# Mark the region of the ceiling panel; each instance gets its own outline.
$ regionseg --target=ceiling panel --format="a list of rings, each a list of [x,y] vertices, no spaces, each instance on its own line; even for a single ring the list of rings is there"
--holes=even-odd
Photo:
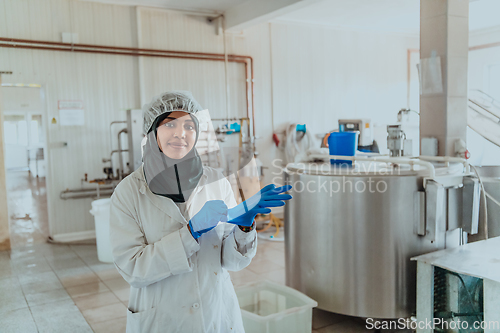
[[[327,25],[333,27],[408,33],[418,33],[420,24],[420,0],[326,0],[282,16],[280,20]],[[470,2],[470,11],[469,15],[470,31],[475,30],[500,26],[498,15],[500,11],[500,0],[476,0]]]
[[[122,5],[139,6],[156,7],[174,9],[181,9],[199,11],[213,11],[222,12],[243,2],[246,0],[79,0],[82,1],[88,1],[104,3],[120,4]]]
[[[325,0],[279,17],[277,20],[326,25],[335,27],[379,31],[410,33],[419,33],[420,0]],[[79,0],[88,1],[136,6],[136,5],[176,9],[180,9],[213,12],[223,12],[247,0]],[[498,15],[500,11],[500,0],[470,0],[470,10],[469,19],[471,31],[475,30],[500,26]]]

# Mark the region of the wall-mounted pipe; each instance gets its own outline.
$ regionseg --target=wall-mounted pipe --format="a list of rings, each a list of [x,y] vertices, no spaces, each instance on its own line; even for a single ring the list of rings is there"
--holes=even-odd
[[[110,165],[112,171],[113,169],[113,163],[112,158],[113,154],[118,153],[126,152],[128,150],[114,150],[110,152],[110,157],[109,159],[103,158],[102,161],[103,163],[110,162]]]
[[[500,42],[497,42],[493,43],[485,44],[469,47],[469,51],[473,51],[483,49],[495,47],[500,47]]]
[[[114,124],[124,124],[122,123],[126,124],[127,123],[126,119],[125,121],[114,121],[110,123],[110,149],[112,149],[113,145],[112,140],[113,142],[112,137],[112,128]]]
[[[208,53],[150,49],[122,47],[84,44],[73,44],[56,42],[33,40],[19,39],[0,37],[0,47],[56,51],[77,52],[103,54],[133,56],[161,57],[170,58],[190,59],[220,61],[225,61],[225,55],[217,53]],[[228,54],[226,59],[230,62],[245,63],[246,84],[247,92],[247,117],[252,118],[252,133],[255,138],[255,117],[254,94],[254,79],[253,58],[250,56]]]
[[[114,186],[112,187],[107,186],[107,187],[96,189],[84,189],[70,190],[68,189],[60,193],[60,198],[64,200],[70,199],[93,198],[98,198],[102,196],[111,196],[114,190]]]
[[[128,133],[127,129],[123,129],[118,132],[118,150],[120,151],[119,156],[120,168],[118,172],[118,178],[121,180],[123,176],[124,170],[123,154],[121,154],[125,151],[127,152],[130,150],[124,150],[122,149],[121,138],[121,134],[126,133]]]

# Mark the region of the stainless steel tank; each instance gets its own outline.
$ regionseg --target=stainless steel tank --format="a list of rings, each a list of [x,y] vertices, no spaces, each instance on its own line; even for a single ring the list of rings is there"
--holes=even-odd
[[[409,261],[411,257],[443,248],[443,244],[433,243],[414,233],[416,210],[421,208],[414,201],[422,187],[422,177],[417,172],[408,170],[385,170],[371,164],[364,168],[332,168],[326,163],[321,168],[313,164],[290,164],[285,170],[285,182],[294,186],[291,192],[294,198],[285,207],[285,224],[286,284],[304,293],[317,301],[319,308],[341,314],[361,317],[388,318],[409,317],[415,311],[416,263]]]

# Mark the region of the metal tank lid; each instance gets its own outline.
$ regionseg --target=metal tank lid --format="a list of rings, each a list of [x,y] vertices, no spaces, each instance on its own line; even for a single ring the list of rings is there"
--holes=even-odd
[[[333,165],[327,162],[305,162],[291,163],[286,166],[285,171],[291,173],[298,173],[316,175],[331,176],[346,175],[355,177],[356,176],[410,176],[427,177],[429,172],[425,167],[418,165],[411,166],[407,164],[389,164],[384,162],[370,161],[356,161],[352,167],[346,164],[342,165]],[[463,176],[463,165],[460,163],[450,163],[447,165],[442,162],[431,162],[434,166],[436,179],[444,180],[442,179],[453,177],[455,178]]]
[[[420,174],[425,175],[426,169],[416,165],[413,166],[413,171],[410,165],[398,165],[390,166],[386,163],[365,161],[356,161],[353,166],[332,164],[325,162],[316,163],[312,162],[295,163],[291,163],[286,166],[285,171],[292,173],[298,173],[314,175],[331,176],[345,175],[352,176],[419,176]]]
[[[474,167],[476,168],[481,178],[497,179],[500,180],[500,166],[478,166]]]

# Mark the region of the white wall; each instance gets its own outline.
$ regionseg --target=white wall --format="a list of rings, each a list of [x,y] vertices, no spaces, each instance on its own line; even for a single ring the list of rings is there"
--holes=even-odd
[[[418,37],[377,33],[334,30],[328,27],[274,22],[259,25],[237,34],[227,35],[228,53],[250,55],[254,58],[257,149],[265,166],[271,167],[273,159],[280,156],[272,141],[272,130],[287,122],[306,123],[311,133],[325,132],[336,128],[338,118],[371,118],[380,125],[395,122],[397,110],[406,106],[406,92],[407,48],[418,48]],[[52,235],[93,229],[93,220],[88,212],[91,200],[59,200],[59,194],[64,189],[78,187],[85,172],[92,178],[103,177],[101,158],[107,157],[111,149],[109,142],[109,125],[111,121],[125,119],[124,109],[141,107],[141,100],[148,102],[153,96],[170,89],[190,89],[201,104],[210,109],[213,117],[226,115],[223,63],[207,61],[133,57],[0,48],[0,69],[14,71],[13,75],[3,78],[6,83],[41,83],[44,88],[48,120],[58,116],[57,101],[64,99],[84,100],[86,126],[66,128],[56,125],[48,124],[48,193],[50,229]],[[215,34],[215,27],[203,18],[159,10],[141,9],[138,15],[134,7],[117,6],[66,0],[0,0],[0,36],[18,38],[59,41],[61,32],[78,32],[80,43],[222,53],[223,39]],[[244,68],[242,64],[230,64],[230,111],[232,116],[242,116],[245,112]],[[271,181],[273,169],[268,169],[266,181]],[[68,142],[68,148],[58,148],[59,142]],[[385,127],[381,126],[382,136],[385,140]]]
[[[144,83],[143,90],[143,103],[148,103],[155,96],[172,89],[190,90],[201,105],[209,109],[212,118],[222,118],[226,113],[224,62],[220,61],[195,60],[191,59],[173,59],[141,57],[142,64],[141,79]],[[140,21],[139,27],[140,35],[139,42],[142,48],[148,48],[213,53],[223,54],[224,50],[222,35],[216,35],[214,25],[208,23],[205,17],[199,16],[189,16],[170,11],[143,8],[139,9]],[[228,67],[228,79],[230,87],[229,111],[232,117],[246,117],[246,96],[244,64],[229,62]],[[245,54],[235,50],[235,44],[242,44],[246,41],[242,38],[236,39],[230,36],[227,48],[229,53]]]
[[[60,200],[59,193],[67,188],[78,188],[85,173],[91,178],[103,178],[101,158],[109,156],[109,125],[112,120],[125,119],[124,109],[139,106],[137,83],[137,59],[130,57],[61,52],[0,48],[0,69],[13,71],[13,75],[5,76],[3,83],[35,83],[42,84],[48,124],[47,179],[49,224],[51,235],[89,230],[94,229],[94,222],[89,212],[91,200]],[[2,0],[0,4],[0,36],[5,37],[54,41],[61,42],[61,32],[78,32],[80,43],[128,46],[135,46],[135,10],[128,7],[96,4],[77,1],[55,0]],[[85,108],[85,127],[63,127],[49,123],[54,116],[58,120],[57,100],[83,100]],[[68,146],[64,148],[57,147],[59,142],[67,142]]]
[[[339,118],[370,118],[377,126],[377,137],[381,148],[386,147],[386,124],[396,122],[398,110],[407,106],[407,48],[418,48],[419,42],[418,37],[379,33],[339,30],[322,26],[281,23],[271,24],[272,52],[273,106],[275,127],[284,122],[304,123],[314,133],[325,133],[337,128]],[[269,150],[269,157],[277,152],[274,148]],[[412,101],[419,100],[417,94]]]

